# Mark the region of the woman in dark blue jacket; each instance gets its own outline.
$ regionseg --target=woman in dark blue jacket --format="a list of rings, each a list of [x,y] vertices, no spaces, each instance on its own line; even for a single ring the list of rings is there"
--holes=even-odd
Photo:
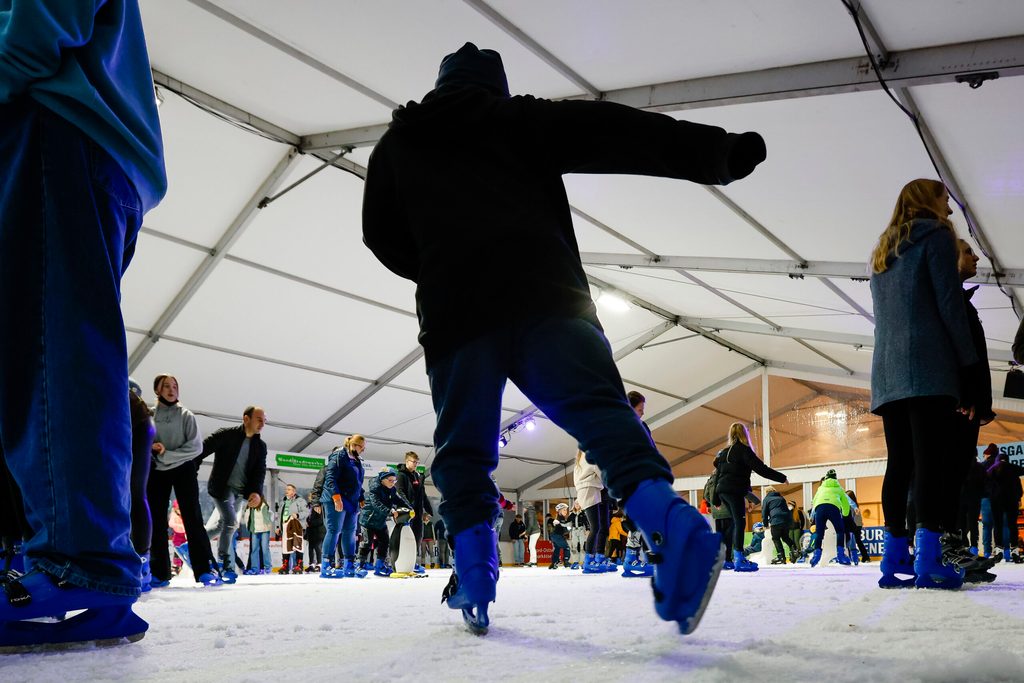
[[[957,265],[957,247],[946,188],[940,181],[920,179],[908,183],[901,191],[889,225],[882,234],[872,256],[871,291],[876,325],[871,377],[871,410],[882,417],[888,455],[881,502],[887,527],[879,585],[884,588],[914,585],[919,587],[960,588],[964,572],[951,563],[943,563],[939,539],[942,532],[944,477],[949,476],[956,450],[950,448],[952,416],[958,406],[973,420],[978,390],[970,381],[980,361],[971,337]],[[912,489],[918,525],[913,560],[908,553],[907,498]],[[898,579],[896,574],[911,575],[914,579]]]
[[[357,433],[347,438],[342,448],[334,451],[329,458],[326,468],[323,491],[320,500],[322,505],[326,531],[322,553],[321,578],[344,578],[349,577],[364,578],[367,571],[355,568],[356,548],[356,536],[355,532],[360,510],[359,504],[363,497],[362,484],[365,471],[359,456],[365,449],[365,438]],[[333,560],[340,534],[344,563],[342,568],[333,568]]]

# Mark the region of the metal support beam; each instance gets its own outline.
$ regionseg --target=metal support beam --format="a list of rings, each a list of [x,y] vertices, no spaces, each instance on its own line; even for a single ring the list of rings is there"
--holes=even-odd
[[[580,252],[583,265],[606,266],[615,266],[625,269],[642,268],[747,274],[787,276],[792,279],[815,278],[822,279],[828,287],[828,278],[842,279],[867,282],[870,277],[867,262],[803,261],[796,260],[690,256],[626,253]],[[999,279],[1004,285],[1024,287],[1024,269],[999,269]],[[989,268],[980,267],[976,276],[967,283],[989,286],[996,284],[994,270]]]
[[[973,234],[985,256],[987,256],[994,271],[1002,273],[1003,269],[994,251],[955,174],[948,162],[938,141],[933,134],[910,92],[905,88],[896,88],[895,95],[915,117],[922,136],[929,150],[933,161],[938,168],[943,180],[953,196],[959,201],[961,209],[973,227]],[[1019,319],[1024,313],[1024,307],[1017,292],[1011,289],[1007,291],[1015,314]],[[1004,283],[1013,284],[1001,276]]]
[[[166,308],[129,359],[129,372],[134,371],[165,332],[184,307],[191,299],[247,228],[257,213],[259,204],[264,198],[275,191],[298,158],[298,151],[294,148],[290,148],[231,223],[208,255],[193,273]]]
[[[378,392],[409,367],[423,356],[423,348],[417,345],[417,348],[408,354],[385,372],[359,393],[316,427],[289,449],[294,452],[301,452],[372,396]]]
[[[180,81],[153,68],[154,84],[182,96],[252,128],[258,131],[292,146],[300,146],[301,138],[293,133],[207,93]]]
[[[660,111],[676,111],[694,108],[876,90],[880,88],[866,56],[811,63],[608,91],[603,99],[639,108]],[[979,72],[998,71],[1000,78],[1024,75],[1024,35],[890,53],[891,70],[885,74],[886,80],[894,87],[908,87],[938,83],[954,83],[956,77]]]
[[[658,84],[651,84],[604,92],[602,99],[643,109],[667,112],[734,104],[876,90],[880,88],[866,57],[849,58],[722,75]],[[892,86],[907,87],[937,83],[954,83],[957,77],[979,72],[998,71],[1000,78],[1024,75],[1024,35],[929,47],[889,54],[890,68],[884,75]],[[308,136],[309,143],[302,146],[303,151],[374,144],[377,140],[364,128],[335,131]]]
[[[291,45],[207,0],[187,0],[192,4],[246,33],[254,38],[347,87],[391,109],[397,109],[399,104],[380,94],[330,66],[299,50]]]
[[[771,466],[771,442],[770,427],[771,419],[769,395],[769,376],[766,368],[762,368],[761,373],[761,399],[762,405],[761,428],[761,441],[762,457],[766,465]]]
[[[464,0],[465,3],[477,11],[540,59],[592,97],[597,98],[601,96],[600,90],[589,82],[520,29],[482,0]]]

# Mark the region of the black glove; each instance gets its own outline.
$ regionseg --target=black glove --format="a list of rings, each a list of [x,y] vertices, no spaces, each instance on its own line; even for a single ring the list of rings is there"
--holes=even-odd
[[[764,140],[757,132],[746,132],[741,134],[727,133],[721,148],[721,156],[716,170],[720,183],[724,185],[735,180],[741,179],[752,173],[756,166],[766,159],[766,148]]]

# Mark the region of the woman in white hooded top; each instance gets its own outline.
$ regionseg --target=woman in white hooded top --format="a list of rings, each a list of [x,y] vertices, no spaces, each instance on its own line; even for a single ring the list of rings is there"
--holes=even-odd
[[[610,506],[604,487],[599,468],[588,461],[583,451],[577,451],[573,477],[577,499],[587,518],[590,529],[584,546],[585,554],[583,573],[599,573],[610,570],[602,553],[608,537],[610,518]]]

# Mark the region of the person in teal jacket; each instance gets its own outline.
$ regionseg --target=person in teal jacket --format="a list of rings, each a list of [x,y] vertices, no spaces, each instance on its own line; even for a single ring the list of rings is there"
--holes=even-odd
[[[0,328],[11,332],[0,346],[0,453],[22,493],[31,531],[23,548],[29,572],[6,585],[6,600],[0,600],[0,646],[13,647],[141,639],[149,626],[131,610],[141,590],[141,559],[131,545],[129,497],[132,454],[129,410],[124,390],[128,382],[128,359],[120,299],[120,281],[132,258],[143,217],[165,195],[167,182],[152,76],[137,0],[0,0],[0,229]],[[64,622],[22,624],[26,620],[84,610]]]
[[[815,535],[814,550],[810,562],[811,566],[816,566],[820,560],[822,551],[821,547],[826,522],[831,524],[837,536],[837,555],[836,559],[839,564],[850,565],[850,560],[845,551],[846,539],[846,533],[843,518],[848,516],[850,512],[850,501],[837,479],[837,475],[834,469],[830,469],[824,477],[812,503],[813,508],[812,512],[817,531]]]

